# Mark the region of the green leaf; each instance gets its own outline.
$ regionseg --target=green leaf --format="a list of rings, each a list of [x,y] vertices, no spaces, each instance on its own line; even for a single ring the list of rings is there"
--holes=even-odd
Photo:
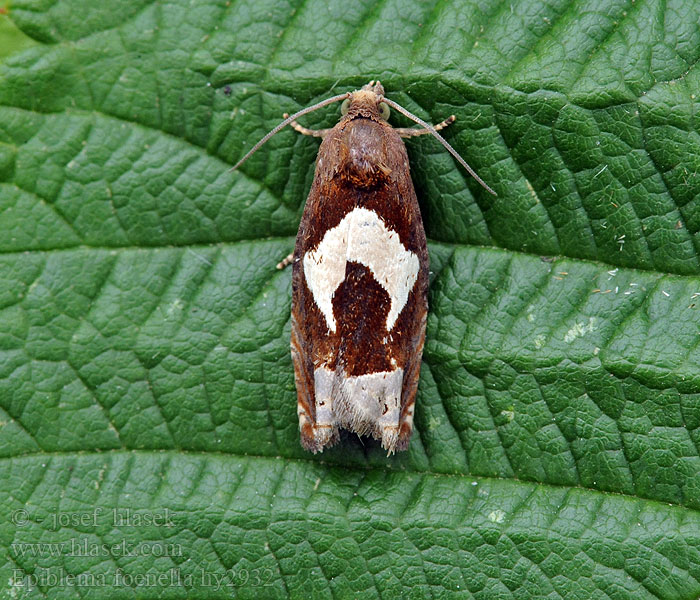
[[[684,0],[506,2],[276,2],[261,0],[98,3],[82,0],[13,0],[0,15],[0,481],[0,597],[16,598],[465,598],[696,599],[700,590],[700,140],[699,105],[700,7]],[[315,457],[300,448],[289,342],[290,276],[274,265],[290,251],[312,175],[317,141],[283,130],[234,174],[228,169],[286,113],[379,78],[392,99],[431,122],[457,115],[445,136],[499,195],[487,195],[433,139],[410,139],[407,149],[430,243],[432,277],[428,329],[413,438],[409,451],[387,458],[375,442],[344,434],[342,444]],[[338,119],[331,106],[304,118],[304,125],[327,128]]]

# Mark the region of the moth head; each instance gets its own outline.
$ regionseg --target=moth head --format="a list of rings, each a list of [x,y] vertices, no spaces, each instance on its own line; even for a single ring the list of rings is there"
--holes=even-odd
[[[341,105],[341,115],[349,119],[360,117],[373,119],[383,121],[388,121],[390,114],[390,110],[388,105],[384,100],[384,89],[379,81],[372,81],[360,89],[353,92],[345,99]]]

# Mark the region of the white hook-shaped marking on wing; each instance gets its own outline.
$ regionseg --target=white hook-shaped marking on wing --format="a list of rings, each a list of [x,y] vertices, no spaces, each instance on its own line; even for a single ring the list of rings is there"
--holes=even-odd
[[[303,259],[304,272],[307,284],[331,331],[336,332],[336,321],[333,314],[332,300],[335,292],[345,278],[346,263],[352,261],[367,266],[375,279],[388,293],[391,303],[386,322],[386,330],[390,332],[402,310],[417,279],[419,268],[419,262],[416,254],[405,249],[397,233],[387,228],[376,212],[363,208],[356,208],[345,216],[337,226],[328,230],[317,248],[306,253]]]

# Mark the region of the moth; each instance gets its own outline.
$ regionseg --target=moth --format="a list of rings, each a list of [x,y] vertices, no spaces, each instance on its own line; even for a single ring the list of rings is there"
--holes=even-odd
[[[496,194],[437,132],[455,120],[454,115],[434,127],[384,96],[382,84],[372,81],[358,90],[331,97],[289,116],[265,136],[232,168],[236,169],[267,140],[288,124],[303,134],[322,138],[312,185],[301,220],[294,252],[279,267],[292,262],[291,350],[298,398],[297,409],[302,447],[317,454],[338,441],[341,428],[378,439],[389,454],[407,449],[412,432],[415,401],[426,329],[429,259],[421,214],[410,175],[407,151],[401,139],[431,133],[488,192]],[[340,121],[331,129],[310,130],[295,122],[300,116],[342,100]],[[388,122],[390,106],[417,123],[423,128],[393,128]]]

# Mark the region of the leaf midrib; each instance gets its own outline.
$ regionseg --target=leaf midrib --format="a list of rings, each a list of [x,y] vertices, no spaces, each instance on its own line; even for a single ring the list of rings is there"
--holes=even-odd
[[[89,450],[40,452],[26,453],[8,457],[0,457],[0,463],[42,458],[63,457],[79,459],[99,456],[103,457],[113,455],[135,455],[185,457],[193,456],[219,458],[232,460],[239,459],[249,459],[265,461],[277,464],[280,460],[297,464],[306,464],[325,468],[367,473],[378,473],[383,474],[388,471],[397,474],[402,473],[439,478],[460,478],[467,480],[488,482],[494,481],[525,485],[543,489],[579,490],[602,495],[614,496],[630,500],[641,500],[661,506],[669,506],[700,515],[700,510],[670,501],[662,501],[644,496],[632,495],[578,485],[574,486],[566,484],[545,483],[533,480],[524,480],[516,477],[505,478],[456,472],[442,472],[417,469],[404,465],[398,468],[390,464],[382,465],[350,465],[303,458],[278,455],[273,456],[251,453],[240,454],[226,453],[219,451],[202,451],[171,449],[148,450],[123,448],[100,451]]]

